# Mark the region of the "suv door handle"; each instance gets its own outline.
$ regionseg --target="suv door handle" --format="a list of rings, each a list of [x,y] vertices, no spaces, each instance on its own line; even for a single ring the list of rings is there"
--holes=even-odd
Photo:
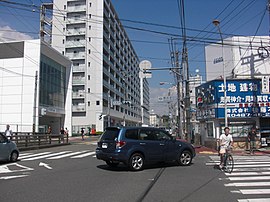
[[[146,145],[146,143],[140,143],[140,145]]]

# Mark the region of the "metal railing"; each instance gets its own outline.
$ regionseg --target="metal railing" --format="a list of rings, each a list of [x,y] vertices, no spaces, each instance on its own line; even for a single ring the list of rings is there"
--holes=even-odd
[[[58,134],[54,134],[34,133],[30,133],[32,132],[26,133],[20,132],[16,132],[11,135],[13,136],[10,136],[7,138],[16,143],[17,147],[21,150],[28,148],[40,148],[50,146],[56,146],[69,144],[69,139],[68,135]]]

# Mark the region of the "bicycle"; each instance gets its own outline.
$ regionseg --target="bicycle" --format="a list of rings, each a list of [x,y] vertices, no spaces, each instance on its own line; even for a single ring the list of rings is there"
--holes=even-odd
[[[234,162],[231,152],[231,148],[227,148],[229,149],[226,149],[226,153],[224,154],[222,155],[224,155],[223,160],[224,161],[222,170],[225,172],[230,173],[233,171],[234,166]]]

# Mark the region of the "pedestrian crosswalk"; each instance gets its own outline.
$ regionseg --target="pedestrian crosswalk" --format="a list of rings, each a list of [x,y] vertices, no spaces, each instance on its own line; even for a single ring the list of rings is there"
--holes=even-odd
[[[259,202],[270,201],[270,156],[234,156],[234,168],[232,173],[223,173],[227,176],[219,179],[225,182],[224,186],[230,189],[230,193],[236,193],[242,197],[238,199],[238,202]],[[211,166],[219,165],[219,156],[210,156],[210,161],[205,164]]]
[[[54,160],[59,159],[66,158],[77,159],[91,156],[94,157],[95,157],[95,152],[93,151],[88,150],[76,151],[72,151],[66,150],[68,151],[50,152],[51,151],[36,153],[28,153],[30,152],[20,154],[19,159],[21,161],[30,161],[44,159]]]

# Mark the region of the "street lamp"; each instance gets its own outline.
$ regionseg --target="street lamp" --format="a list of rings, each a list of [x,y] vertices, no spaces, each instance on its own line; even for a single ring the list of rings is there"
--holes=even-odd
[[[224,113],[225,123],[225,127],[228,127],[227,109],[227,89],[226,78],[225,71],[224,54],[224,43],[222,35],[220,28],[220,21],[218,20],[213,20],[213,24],[217,27],[219,32],[222,44],[222,59],[223,71],[223,75],[224,91]]]

